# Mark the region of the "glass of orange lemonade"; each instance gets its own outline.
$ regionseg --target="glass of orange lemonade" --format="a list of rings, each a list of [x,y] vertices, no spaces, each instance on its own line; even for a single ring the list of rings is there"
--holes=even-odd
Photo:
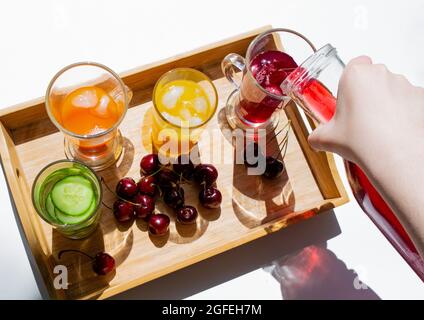
[[[153,102],[154,106],[153,117],[152,139],[154,144],[160,155],[170,157],[174,157],[180,154],[187,154],[198,141],[203,130],[215,113],[217,108],[218,100],[217,90],[211,80],[204,74],[197,70],[189,68],[176,68],[165,73],[156,83],[153,94]]]
[[[126,87],[120,77],[113,71],[107,67],[98,63],[88,62],[83,62],[69,65],[58,72],[51,81],[47,89],[45,103],[48,115],[57,128],[66,136],[64,140],[65,154],[68,159],[78,160],[96,170],[102,170],[114,163],[122,153],[122,137],[118,128],[126,113],[132,94],[128,87]]]

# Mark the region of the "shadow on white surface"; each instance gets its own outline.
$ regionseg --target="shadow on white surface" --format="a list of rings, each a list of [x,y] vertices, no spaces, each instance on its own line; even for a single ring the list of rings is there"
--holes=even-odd
[[[287,300],[298,299],[329,299],[333,300],[344,299],[352,299],[375,300],[380,299],[376,293],[364,283],[360,280],[358,275],[354,270],[348,269],[345,263],[337,258],[333,252],[327,249],[326,243],[308,246],[273,262],[270,267],[266,267],[265,270],[269,271],[280,284],[283,299]]]
[[[183,299],[233,279],[247,273],[270,264],[275,267],[275,263],[287,261],[295,265],[293,258],[297,253],[302,252],[303,248],[316,247],[341,233],[333,210],[313,218],[288,227],[275,233],[203,261],[130,290],[112,298],[115,299]],[[325,298],[330,296],[327,291],[340,293],[340,290],[352,290],[353,282],[349,280],[351,275],[343,263],[335,257],[330,257],[332,252],[327,250],[329,258],[324,261],[331,264],[321,266],[329,269],[328,275],[339,269],[334,281],[347,284],[343,287],[336,287],[337,283],[328,288],[321,287],[323,291],[320,297],[319,292],[303,296],[299,290],[295,295],[290,293],[292,298],[296,297],[301,299],[313,296],[317,298]],[[313,282],[315,274],[311,274],[309,279]],[[317,273],[317,283],[322,282]],[[280,257],[292,257],[291,261]],[[349,283],[352,288],[347,288]],[[283,286],[287,282],[281,282]],[[221,299],[218,295],[215,299]],[[286,292],[282,295],[287,296]],[[368,297],[360,296],[365,299]]]

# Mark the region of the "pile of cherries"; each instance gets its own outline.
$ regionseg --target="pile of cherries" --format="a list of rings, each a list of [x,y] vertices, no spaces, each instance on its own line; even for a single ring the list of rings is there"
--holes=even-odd
[[[199,200],[202,206],[209,209],[218,208],[222,201],[222,196],[220,191],[216,187],[215,183],[218,176],[218,171],[213,165],[205,164],[194,165],[188,156],[180,155],[172,165],[162,165],[157,154],[148,154],[143,157],[140,162],[140,172],[141,178],[137,184],[133,178],[128,177],[122,178],[118,183],[116,187],[116,194],[118,197],[113,206],[113,212],[116,219],[120,222],[124,222],[129,221],[134,218],[142,219],[148,223],[149,232],[153,235],[163,235],[167,233],[169,229],[170,219],[168,215],[161,213],[155,213],[155,202],[160,197],[166,205],[174,210],[177,222],[183,224],[190,224],[195,223],[198,216],[197,208],[185,204],[184,190],[181,185],[186,182],[190,183],[193,180],[200,185]]]

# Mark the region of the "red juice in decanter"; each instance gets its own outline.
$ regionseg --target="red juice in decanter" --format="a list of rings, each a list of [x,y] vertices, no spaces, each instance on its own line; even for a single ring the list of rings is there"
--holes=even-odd
[[[347,164],[351,175],[350,182],[354,184],[353,189],[355,196],[360,198],[363,202],[366,195],[373,206],[388,222],[413,252],[417,253],[416,249],[405,230],[395,215],[382,198],[370,182],[363,171],[356,165],[352,163]],[[328,122],[334,114],[336,109],[336,99],[328,89],[319,81],[315,79],[311,79],[306,85],[302,87],[301,92],[304,100],[320,122]]]
[[[332,118],[336,110],[336,101],[338,82],[345,66],[338,56],[336,49],[330,45],[326,45],[309,58],[286,78],[281,85],[282,89],[286,93],[311,116],[321,123],[326,123]],[[409,236],[396,216],[371,183],[363,171],[355,164],[345,160],[345,165],[348,177],[354,196],[363,210],[413,269],[424,282],[424,261],[419,255]]]
[[[268,94],[261,91],[252,89],[251,80],[246,76],[242,86],[240,100],[237,112],[244,120],[254,124],[260,124],[266,122],[271,116],[276,109],[282,102],[281,97],[284,95],[280,87],[280,85],[289,74],[298,66],[291,56],[283,52],[274,50],[269,50],[257,54],[252,60],[249,65],[250,70],[252,75],[256,81]]]

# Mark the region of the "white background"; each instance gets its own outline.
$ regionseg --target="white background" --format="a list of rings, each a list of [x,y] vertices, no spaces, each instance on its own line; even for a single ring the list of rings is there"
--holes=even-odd
[[[81,60],[91,60],[100,62],[119,72],[196,48],[268,24],[275,26],[292,28],[305,34],[319,47],[329,42],[338,48],[342,58],[346,61],[359,54],[369,54],[375,61],[387,64],[392,71],[405,74],[415,85],[424,85],[424,32],[424,1],[282,1],[199,1],[117,1],[5,1],[0,3],[0,109],[43,95],[49,81],[56,71],[66,65]],[[424,285],[360,209],[351,196],[350,203],[327,214],[284,230],[276,234],[132,290],[119,297],[126,298],[271,299],[292,298],[343,298],[424,299]],[[41,299],[10,204],[3,174],[0,174],[0,298]],[[269,266],[275,260],[280,260],[279,277],[272,277]],[[311,257],[319,262],[311,273],[304,270]],[[368,290],[355,290],[354,284],[366,283]],[[289,254],[290,260],[279,259]],[[339,169],[345,174],[338,158]],[[358,273],[360,281],[354,280]]]

